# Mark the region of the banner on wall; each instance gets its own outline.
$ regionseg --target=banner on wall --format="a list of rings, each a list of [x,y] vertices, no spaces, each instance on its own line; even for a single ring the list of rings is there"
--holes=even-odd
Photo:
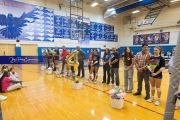
[[[156,33],[150,34],[136,35],[133,36],[133,45],[140,45],[144,43],[151,44],[169,44],[170,36],[170,32],[165,32],[161,33]]]
[[[0,5],[1,9],[0,14],[0,39],[15,40],[19,40],[38,41],[42,41],[53,42],[54,40],[54,10],[49,8],[32,5],[24,3],[11,0],[0,0]]]

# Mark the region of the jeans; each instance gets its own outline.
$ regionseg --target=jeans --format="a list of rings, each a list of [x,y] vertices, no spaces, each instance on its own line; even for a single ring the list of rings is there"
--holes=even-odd
[[[124,70],[124,86],[125,90],[130,90],[131,92],[133,89],[133,75],[134,71],[133,67],[128,70]],[[125,66],[125,68],[129,67],[130,66]],[[128,85],[129,85],[129,89],[128,89]]]
[[[107,82],[109,85],[110,81],[110,67],[108,63],[104,65],[103,66],[103,82],[106,82],[106,75],[107,75]],[[107,74],[106,74],[106,73],[107,73]]]
[[[111,68],[113,67],[110,68],[111,72],[111,76],[112,80],[111,83],[114,84],[114,73],[116,77],[116,86],[119,86],[120,82],[119,84],[119,68]]]

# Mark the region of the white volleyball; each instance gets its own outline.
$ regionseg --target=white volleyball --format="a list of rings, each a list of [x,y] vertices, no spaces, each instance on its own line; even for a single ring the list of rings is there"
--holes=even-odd
[[[52,74],[52,68],[48,68],[47,70],[46,68],[46,73],[48,74]]]

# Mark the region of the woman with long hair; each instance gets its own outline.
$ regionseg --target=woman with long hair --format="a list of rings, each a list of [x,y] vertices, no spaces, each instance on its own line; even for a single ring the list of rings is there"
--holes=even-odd
[[[98,74],[99,64],[100,56],[98,54],[98,50],[94,50],[92,59],[91,68],[89,76],[89,79],[85,82],[89,82],[92,81],[92,72],[95,71],[95,77],[94,84],[98,83],[97,82]]]
[[[134,56],[131,51],[129,47],[126,47],[124,51],[124,84],[125,92],[127,93],[131,93],[133,89],[133,75],[134,71],[133,67],[134,63]]]
[[[106,83],[106,72],[107,74],[107,84],[111,83],[110,82],[110,70],[109,61],[110,57],[111,57],[109,48],[106,48],[105,52],[104,53],[102,61],[103,63],[103,82],[101,83]]]
[[[151,85],[151,97],[146,101],[150,102],[153,102],[154,100],[155,88],[157,91],[157,96],[158,98],[156,102],[155,103],[156,106],[160,105],[161,89],[162,76],[162,72],[165,68],[165,61],[163,57],[161,56],[162,48],[158,46],[154,48],[154,57],[153,55],[150,59],[150,61],[152,60],[154,64],[154,61],[157,65],[154,69],[153,71],[148,65],[148,69],[150,70],[150,77],[149,77]]]
[[[92,66],[91,65],[91,64],[93,60],[92,60],[94,49],[91,49],[91,52],[88,57],[88,68],[90,73],[90,71]],[[95,78],[95,71],[93,71],[93,78],[94,76],[93,81]]]

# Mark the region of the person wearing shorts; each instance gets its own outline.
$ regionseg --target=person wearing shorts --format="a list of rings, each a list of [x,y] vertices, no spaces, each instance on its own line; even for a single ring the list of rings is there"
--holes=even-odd
[[[153,71],[150,67],[149,65],[148,68],[150,71],[149,80],[150,78],[151,88],[151,97],[146,101],[150,102],[153,102],[154,100],[155,88],[157,91],[157,96],[158,98],[156,102],[155,103],[156,106],[159,106],[160,105],[161,89],[162,73],[162,72],[165,68],[165,61],[163,57],[161,55],[161,51],[162,51],[161,47],[158,46],[154,48],[154,57],[153,55],[150,59],[150,61],[154,60],[152,61],[156,62],[157,65]]]
[[[95,77],[94,84],[96,84],[97,83],[98,75],[99,64],[100,56],[98,55],[98,51],[96,50],[94,50],[94,53],[92,57],[91,70],[90,69],[89,79],[85,82],[89,82],[92,81],[92,74],[94,70],[95,72]]]

